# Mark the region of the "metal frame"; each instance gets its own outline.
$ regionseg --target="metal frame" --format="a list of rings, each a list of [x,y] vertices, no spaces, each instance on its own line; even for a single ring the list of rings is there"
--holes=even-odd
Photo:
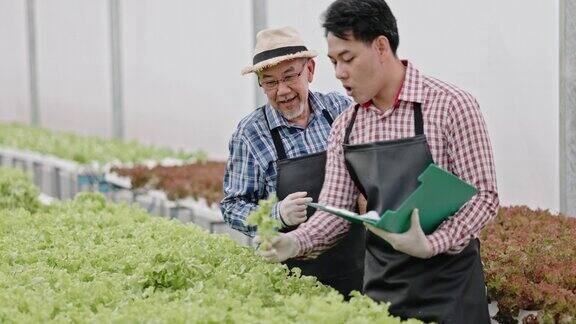
[[[266,0],[252,0],[253,22],[253,45],[255,45],[256,39],[256,34],[261,30],[267,28],[267,4]],[[267,99],[263,92],[257,83],[257,81],[255,78],[256,87],[255,85],[254,100],[255,103],[254,108],[255,109],[267,103]]]
[[[121,61],[122,57],[121,48],[120,8],[119,0],[109,0],[109,12],[110,34],[111,61],[112,105],[112,133],[113,138],[124,139],[124,123],[123,100],[122,73],[122,66]]]
[[[30,107],[30,123],[36,126],[40,126],[40,114],[38,100],[38,91],[37,68],[36,30],[36,11],[35,0],[26,0],[26,14],[27,30],[28,52],[29,74]]]
[[[559,69],[560,84],[559,102],[560,106],[559,113],[559,151],[560,211],[565,214],[572,216],[576,216],[576,17],[576,2],[569,0],[560,0],[560,15],[559,60]]]

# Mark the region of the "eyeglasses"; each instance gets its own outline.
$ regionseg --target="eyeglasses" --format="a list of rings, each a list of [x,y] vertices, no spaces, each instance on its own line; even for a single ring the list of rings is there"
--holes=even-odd
[[[309,60],[306,60],[303,66],[301,71],[298,73],[291,73],[286,75],[279,80],[272,80],[261,82],[259,79],[259,85],[266,90],[273,90],[277,89],[280,83],[283,83],[288,86],[294,85],[305,70],[305,67],[308,61]]]

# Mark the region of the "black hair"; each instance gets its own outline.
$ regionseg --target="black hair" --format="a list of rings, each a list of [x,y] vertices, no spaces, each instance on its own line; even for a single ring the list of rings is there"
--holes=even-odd
[[[382,35],[386,37],[395,56],[399,41],[399,37],[397,28],[396,19],[387,4],[384,0],[337,0],[328,7],[323,16],[324,21],[322,25],[325,30],[325,36],[331,33],[335,36],[342,39],[347,39],[350,34],[356,39],[368,44],[372,43],[374,39]]]

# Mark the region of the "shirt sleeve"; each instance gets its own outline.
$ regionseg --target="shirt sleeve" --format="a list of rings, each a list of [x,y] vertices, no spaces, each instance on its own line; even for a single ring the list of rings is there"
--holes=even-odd
[[[246,143],[237,131],[232,137],[229,143],[229,156],[226,167],[223,186],[224,196],[220,206],[224,221],[233,228],[251,237],[255,236],[257,230],[255,226],[247,225],[246,220],[247,216],[253,211],[259,208],[258,200],[267,198],[268,193],[265,193],[265,182],[264,177]],[[272,217],[279,219],[278,203],[273,207]]]
[[[478,189],[478,193],[453,216],[440,225],[436,231],[427,237],[435,255],[442,253],[452,254],[461,252],[467,245],[472,238],[476,238],[483,227],[496,215],[499,203],[493,154],[485,123],[478,104],[471,95],[467,94],[453,100],[451,104],[451,112],[448,117],[444,135],[450,162],[449,170],[462,179],[472,184]]]
[[[319,203],[349,210],[355,210],[358,192],[345,166],[343,151],[342,147],[344,128],[344,118],[339,118],[335,122],[328,140],[327,151],[327,157],[325,181],[319,199]],[[295,230],[286,234],[295,238],[299,247],[298,256],[303,256],[314,258],[337,243],[346,234],[350,227],[350,222],[322,211],[317,211],[307,222],[302,224]]]

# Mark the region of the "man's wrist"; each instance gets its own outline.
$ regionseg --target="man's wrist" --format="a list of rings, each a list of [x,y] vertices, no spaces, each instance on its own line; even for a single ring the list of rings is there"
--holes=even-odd
[[[435,256],[439,254],[445,253],[449,248],[446,243],[446,240],[442,239],[442,235],[443,233],[439,231],[437,231],[427,236],[426,235],[426,239],[430,248],[431,248],[432,254],[430,257]]]
[[[293,257],[299,257],[303,256],[307,254],[307,252],[305,249],[305,245],[303,241],[302,240],[301,234],[299,229],[296,229],[285,234],[290,237],[294,243],[294,253]]]
[[[294,244],[293,248],[294,248],[292,252],[293,252],[291,258],[294,258],[299,256],[300,252],[300,245],[298,241],[295,237],[291,237]]]
[[[280,202],[277,202],[274,206],[272,210],[271,217],[279,221],[280,223],[280,227],[278,228],[282,229],[288,227],[289,227],[284,221],[280,213]]]
[[[284,220],[281,214],[279,212],[278,217],[281,223],[282,228],[285,228],[291,226],[287,224]]]

